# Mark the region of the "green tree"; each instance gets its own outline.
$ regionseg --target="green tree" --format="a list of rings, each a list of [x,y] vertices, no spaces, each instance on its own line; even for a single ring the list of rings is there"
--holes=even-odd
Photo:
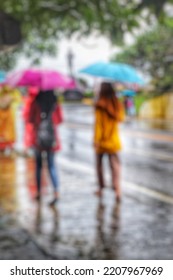
[[[54,55],[56,49],[57,39],[61,39],[63,37],[68,37],[77,32],[81,36],[86,36],[93,30],[106,35],[110,39],[118,44],[123,42],[123,37],[126,32],[132,32],[140,26],[140,19],[147,20],[154,18],[163,19],[165,3],[173,3],[173,0],[131,0],[133,1],[125,0],[96,0],[92,1],[86,0],[48,0],[50,1],[42,0],[6,0],[0,2],[0,10],[4,11],[10,14],[21,22],[23,38],[23,43],[19,46],[18,50],[23,52],[28,56],[32,56],[34,61],[37,62],[43,53],[47,52]],[[171,25],[173,20],[170,17]],[[143,13],[144,10],[148,12]]]
[[[152,30],[142,35],[137,38],[135,43],[131,46],[125,47],[122,52],[112,58],[113,61],[128,63],[136,67],[146,74],[151,77],[152,81],[156,88],[158,93],[169,90],[173,88],[173,79],[172,81],[173,73],[173,51],[172,47],[173,41],[173,28],[166,26],[159,25]]]

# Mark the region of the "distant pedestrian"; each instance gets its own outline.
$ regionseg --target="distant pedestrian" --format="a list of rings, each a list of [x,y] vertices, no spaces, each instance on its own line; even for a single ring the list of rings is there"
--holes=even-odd
[[[134,102],[133,97],[129,96],[125,96],[124,99],[124,105],[125,111],[127,116],[135,116],[136,112],[135,106]]]
[[[34,100],[31,105],[30,112],[28,116],[28,121],[32,124],[34,128],[33,139],[33,145],[35,149],[36,174],[37,192],[36,199],[40,201],[41,195],[41,178],[43,162],[43,155],[46,155],[48,169],[53,186],[54,190],[54,195],[53,199],[50,203],[50,205],[54,205],[57,201],[59,197],[59,184],[57,172],[54,159],[56,151],[60,150],[60,141],[57,132],[56,125],[59,125],[63,120],[61,105],[57,104],[57,99],[52,89],[48,91],[40,91]]]
[[[109,161],[112,177],[112,186],[114,191],[115,191],[117,203],[121,200],[120,175],[120,167],[121,169],[118,153],[121,149],[121,143],[118,130],[118,123],[124,119],[124,112],[122,104],[119,101],[113,88],[111,84],[107,82],[102,82],[100,90],[98,97],[98,99],[95,104],[95,123],[94,140],[94,144],[96,155],[96,165],[99,187],[99,188],[96,194],[101,197],[105,186],[104,180],[103,161],[103,156],[108,154]]]
[[[135,112],[135,107],[133,97],[129,97],[128,104],[128,115],[133,117],[134,115],[135,117],[136,110]]]
[[[128,117],[128,97],[126,96],[124,96],[124,100],[123,100],[125,112]]]

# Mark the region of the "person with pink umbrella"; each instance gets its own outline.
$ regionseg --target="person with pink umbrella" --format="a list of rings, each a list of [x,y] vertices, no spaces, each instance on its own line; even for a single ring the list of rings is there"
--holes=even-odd
[[[25,142],[27,146],[34,146],[35,150],[36,173],[37,191],[36,199],[39,201],[41,197],[41,177],[43,161],[43,152],[46,153],[47,163],[48,168],[51,179],[54,189],[54,197],[50,204],[53,205],[57,202],[59,195],[58,184],[58,177],[55,166],[54,159],[55,151],[60,150],[60,143],[56,128],[56,125],[58,125],[63,121],[61,105],[57,105],[57,101],[53,89],[71,89],[76,88],[76,82],[72,79],[62,74],[57,71],[38,69],[32,69],[32,68],[7,75],[6,83],[14,87],[36,87],[40,89],[39,93],[33,100],[29,106],[29,111],[25,112],[27,116],[25,116],[25,122],[32,132],[30,135],[24,135],[30,137],[25,137]],[[48,137],[45,140],[44,137]]]
[[[54,190],[54,194],[53,198],[50,203],[50,207],[51,206],[55,205],[58,200],[59,196],[59,184],[57,170],[55,164],[55,152],[60,150],[61,146],[56,126],[63,122],[63,117],[62,110],[58,102],[53,90],[48,90],[44,91],[40,91],[38,95],[34,98],[32,103],[30,105],[29,111],[27,115],[26,121],[33,125],[33,130],[32,145],[35,150],[35,165],[36,179],[37,191],[36,200],[40,201],[42,193],[41,179],[43,163],[44,160],[43,155],[46,154],[47,165],[51,180]]]

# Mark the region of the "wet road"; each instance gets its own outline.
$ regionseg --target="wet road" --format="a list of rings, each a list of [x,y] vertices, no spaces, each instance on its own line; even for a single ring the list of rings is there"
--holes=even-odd
[[[13,157],[0,157],[0,198],[1,232],[6,231],[7,240],[0,242],[0,258],[11,258],[15,258],[27,259],[34,251],[34,258],[81,259],[173,259],[173,251],[172,247],[173,241],[173,190],[172,186],[173,166],[173,133],[172,124],[159,122],[153,123],[130,121],[124,124],[120,128],[124,149],[121,155],[123,200],[121,205],[116,205],[110,185],[110,176],[105,158],[105,173],[107,184],[103,201],[99,201],[93,194],[97,186],[94,168],[94,155],[92,147],[92,129],[93,123],[92,108],[84,106],[67,105],[65,109],[66,122],[60,129],[63,151],[56,157],[61,186],[61,199],[56,209],[49,208],[47,203],[51,200],[52,190],[45,170],[43,176],[43,200],[39,205],[32,200],[35,193],[34,170],[34,163],[32,158]],[[9,233],[20,229],[19,235],[29,234],[23,238],[23,245],[16,243],[22,250],[13,250],[15,241]],[[18,123],[18,148],[20,144],[22,124]]]

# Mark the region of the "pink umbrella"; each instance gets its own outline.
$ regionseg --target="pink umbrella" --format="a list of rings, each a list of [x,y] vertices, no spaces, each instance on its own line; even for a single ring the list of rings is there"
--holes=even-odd
[[[72,89],[76,88],[76,83],[73,79],[58,72],[57,71],[45,70],[28,69],[23,71],[14,73],[8,76],[6,80],[6,83],[13,87],[22,86],[32,86],[37,87],[42,90],[49,90],[58,88],[61,89]]]

